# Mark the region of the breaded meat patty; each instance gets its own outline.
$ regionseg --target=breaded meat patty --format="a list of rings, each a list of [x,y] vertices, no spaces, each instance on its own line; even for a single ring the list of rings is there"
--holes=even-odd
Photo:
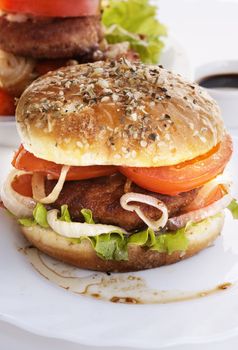
[[[93,212],[93,216],[96,223],[117,225],[129,231],[144,229],[146,226],[137,214],[123,209],[120,204],[120,199],[125,192],[125,188],[126,178],[120,174],[110,176],[97,178],[87,180],[75,181],[66,181],[58,199],[54,203],[49,206],[50,209],[55,208],[60,209],[62,205],[67,204],[72,218],[75,220],[84,221],[81,210],[85,208],[89,209]],[[152,196],[164,202],[168,209],[170,217],[179,214],[183,208],[194,200],[197,194],[198,190],[194,190],[178,194],[177,196],[169,196],[151,192],[144,189],[132,183],[130,191],[147,195]],[[154,207],[143,204],[139,204],[140,207],[147,216],[154,220],[158,220],[161,216],[161,211]],[[56,183],[55,181],[46,181],[46,193],[50,194]]]

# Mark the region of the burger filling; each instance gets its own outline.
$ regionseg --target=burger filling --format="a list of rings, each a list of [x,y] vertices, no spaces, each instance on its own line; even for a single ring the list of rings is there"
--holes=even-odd
[[[125,193],[126,178],[119,172],[114,175],[86,180],[65,182],[64,186],[57,200],[53,203],[47,206],[48,209],[56,209],[60,210],[61,206],[67,204],[69,212],[73,221],[78,221],[83,222],[84,218],[81,212],[82,209],[86,208],[92,211],[95,223],[99,223],[116,225],[128,231],[144,230],[146,226],[143,220],[133,211],[131,212],[122,208],[120,201]],[[168,211],[169,217],[177,216],[181,213],[183,208],[190,204],[195,198],[198,190],[194,190],[180,194],[176,196],[168,196],[148,191],[132,183],[127,193],[138,193],[153,197],[164,203]],[[139,207],[147,218],[153,220],[158,220],[162,215],[161,210],[145,203],[138,203]],[[45,180],[46,195],[50,194],[55,186],[55,181]]]
[[[113,166],[72,167],[60,165],[37,158],[21,146],[13,161],[14,167],[18,169],[11,172],[1,191],[1,197],[5,207],[18,218],[21,225],[30,227],[38,225],[46,230],[50,229],[69,240],[74,244],[79,244],[84,239],[88,239],[99,256],[104,259],[124,260],[128,259],[127,249],[129,244],[137,244],[147,248],[171,254],[175,251],[184,252],[188,246],[187,231],[195,229],[197,224],[205,223],[221,213],[228,206],[236,217],[237,216],[238,206],[236,201],[232,199],[229,189],[229,183],[224,176],[217,174],[210,180],[196,188],[174,194],[164,194],[149,190],[135,183],[121,173],[120,168]],[[231,153],[231,149],[223,165],[227,163]],[[220,151],[216,149],[217,159]],[[209,154],[210,160],[213,155]]]

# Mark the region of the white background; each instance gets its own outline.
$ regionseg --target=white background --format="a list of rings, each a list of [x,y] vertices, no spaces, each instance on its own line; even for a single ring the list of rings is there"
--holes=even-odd
[[[191,64],[194,69],[201,64],[215,60],[230,59],[238,59],[238,47],[237,43],[238,23],[238,0],[195,0],[153,0],[160,8],[159,15],[161,20],[169,27],[171,33],[186,49]],[[43,350],[48,350],[52,349],[63,350],[92,350],[95,348],[85,347],[59,340],[49,339],[37,336],[0,322],[0,350]],[[175,347],[171,348],[174,350],[209,350],[238,349],[238,338],[222,342],[204,345],[190,345]],[[169,320],[164,321],[169,322]]]

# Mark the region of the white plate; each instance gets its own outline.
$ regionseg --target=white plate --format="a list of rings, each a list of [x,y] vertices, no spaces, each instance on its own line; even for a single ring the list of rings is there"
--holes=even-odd
[[[194,296],[198,293],[210,290],[223,283],[230,282],[235,284],[226,290],[221,290],[206,296],[187,301],[163,304],[158,303],[142,305],[117,304],[70,292],[47,280],[40,275],[30,263],[28,257],[17,250],[26,243],[18,233],[18,225],[1,209],[0,214],[0,319],[40,335],[70,340],[81,344],[103,346],[120,346],[140,348],[160,348],[177,344],[210,342],[238,335],[238,266],[238,222],[233,220],[228,212],[222,236],[217,240],[214,246],[187,260],[174,265],[146,271],[129,274],[113,275],[100,274],[95,277],[94,282],[104,278],[104,284],[100,284],[101,292],[105,299],[110,298],[113,294],[117,296],[140,296],[150,302],[154,298],[165,297],[172,294],[178,297],[184,296],[188,293]],[[232,174],[235,184],[233,193],[236,197],[238,193],[237,166],[238,162],[238,138],[234,138],[235,151],[228,170]],[[7,173],[12,155],[11,151],[0,147],[1,168],[0,183]],[[91,276],[91,272],[77,270],[77,274],[82,277]],[[88,292],[95,292],[98,286],[90,286]],[[151,290],[168,291],[163,293],[151,294]],[[61,264],[53,267],[63,274]],[[133,286],[131,290],[124,288],[128,285]],[[139,283],[135,282],[135,278],[140,278]],[[130,274],[134,279],[128,278]],[[75,270],[70,271],[75,274]]]
[[[192,78],[191,68],[188,60],[186,52],[182,46],[173,38],[170,37],[165,39],[165,46],[163,52],[161,56],[160,63],[166,68],[179,74],[183,75],[188,78]],[[20,143],[20,139],[17,132],[16,125],[14,117],[0,117],[0,146],[14,147],[17,148]]]

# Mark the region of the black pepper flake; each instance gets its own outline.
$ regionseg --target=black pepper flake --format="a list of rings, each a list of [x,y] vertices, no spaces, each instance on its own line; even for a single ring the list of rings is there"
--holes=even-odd
[[[166,94],[165,96],[167,99],[171,99],[171,96]]]
[[[110,276],[111,276],[111,273],[110,272],[106,272],[107,275]]]
[[[197,104],[197,102],[194,98],[193,103],[196,104]]]
[[[154,83],[156,86],[159,80],[159,76],[157,76]],[[167,90],[166,89],[166,91],[167,91]]]
[[[164,69],[163,65],[159,65],[158,67],[162,69]]]
[[[160,87],[160,90],[166,93],[167,91],[167,89],[163,87]]]
[[[155,141],[157,137],[158,136],[154,133],[150,133],[152,134],[149,134],[148,138],[151,140]]]
[[[189,99],[185,96],[182,98],[185,100]]]
[[[166,120],[170,120],[171,119],[170,115],[166,114],[164,116],[165,121]]]
[[[189,85],[191,89],[193,89],[194,91],[195,87],[196,86],[191,85]]]

